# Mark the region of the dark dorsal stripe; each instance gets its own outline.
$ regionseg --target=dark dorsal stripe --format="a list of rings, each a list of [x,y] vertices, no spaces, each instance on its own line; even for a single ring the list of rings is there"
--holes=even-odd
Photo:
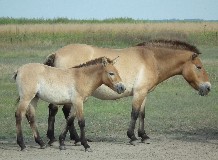
[[[73,67],[73,68],[77,68],[86,67],[91,65],[95,65],[103,63],[102,62],[102,58],[106,58],[108,63],[112,63],[112,60],[108,59],[110,58],[104,57],[100,57],[98,58],[97,58],[93,60],[88,61],[84,63]]]
[[[153,40],[145,42],[140,43],[135,46],[144,46],[161,47],[176,49],[182,49],[186,50],[199,54],[201,54],[199,50],[194,46],[185,42],[177,40],[165,40],[162,39],[158,40]]]

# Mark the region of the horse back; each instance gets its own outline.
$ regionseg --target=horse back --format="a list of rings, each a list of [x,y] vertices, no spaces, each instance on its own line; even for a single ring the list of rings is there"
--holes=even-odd
[[[55,67],[62,68],[70,68],[72,67],[88,61],[92,59],[93,59],[94,54],[94,50],[92,46],[84,44],[70,44],[72,45],[68,45],[60,49],[55,52],[54,62],[53,66]]]

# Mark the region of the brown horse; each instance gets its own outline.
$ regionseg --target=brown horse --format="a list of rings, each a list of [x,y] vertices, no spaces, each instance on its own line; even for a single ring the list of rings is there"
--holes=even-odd
[[[182,75],[187,82],[203,96],[207,95],[211,88],[211,85],[209,81],[208,76],[203,66],[199,57],[200,52],[196,47],[184,42],[179,41],[159,40],[155,40],[153,41],[141,43],[133,47],[122,49],[118,49],[100,48],[83,44],[72,44],[64,47],[47,57],[45,64],[60,68],[69,68],[76,64],[101,56],[107,56],[109,57],[120,56],[120,59],[116,66],[126,86],[126,90],[125,93],[120,95],[112,92],[103,85],[98,88],[91,96],[104,100],[112,100],[128,96],[133,96],[132,103],[131,121],[128,129],[127,134],[130,139],[130,143],[134,145],[137,139],[134,133],[137,118],[139,117],[139,123],[138,136],[141,137],[142,142],[149,138],[146,134],[144,129],[145,105],[147,94],[153,90],[158,84],[171,77],[177,75]],[[50,111],[49,114],[47,135],[51,144],[54,140],[54,122],[57,111],[57,107],[51,104],[49,106]],[[71,138],[78,142],[79,138],[74,127],[72,127],[71,134]],[[66,118],[69,114],[68,106],[64,105],[63,110]]]
[[[121,81],[122,81],[116,69],[113,65],[116,62],[105,57],[101,57],[70,69],[61,69],[47,66],[42,64],[34,63],[26,64],[19,68],[14,77],[16,81],[19,93],[19,104],[17,110],[15,114],[16,119],[17,137],[17,142],[23,151],[26,147],[24,143],[21,125],[22,118],[26,115],[29,123],[32,129],[35,140],[40,146],[41,148],[45,148],[45,144],[40,137],[35,123],[35,108],[39,99],[58,105],[70,104],[74,107],[81,133],[81,143],[85,148],[86,150],[90,150],[90,146],[89,146],[85,137],[85,121],[83,113],[83,103],[97,88],[103,84],[106,85],[119,94],[123,93],[125,90],[125,88]],[[60,149],[65,149],[64,142],[66,134],[72,123],[74,118],[74,112],[73,110],[67,119],[66,125],[64,129],[59,138],[60,144]]]

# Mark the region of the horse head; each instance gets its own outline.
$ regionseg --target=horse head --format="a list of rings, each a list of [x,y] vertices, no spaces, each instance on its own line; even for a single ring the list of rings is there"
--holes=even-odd
[[[208,75],[205,70],[201,61],[198,55],[199,54],[193,53],[190,58],[184,65],[183,67],[182,74],[186,81],[195,89],[199,91],[199,95],[204,96],[208,94],[211,89],[211,85],[209,81]]]
[[[103,57],[102,60],[102,65],[104,70],[102,80],[103,78],[103,83],[119,94],[123,93],[126,89],[126,88],[122,82],[122,80],[117,70],[114,66],[114,64],[115,64],[118,57],[113,60],[110,60],[105,57]]]

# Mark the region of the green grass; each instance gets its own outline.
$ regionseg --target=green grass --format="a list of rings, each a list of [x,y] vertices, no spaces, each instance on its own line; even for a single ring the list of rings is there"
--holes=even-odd
[[[195,90],[190,87],[184,79],[178,76],[170,79],[159,85],[153,92],[149,94],[146,106],[146,132],[151,136],[157,134],[164,134],[168,135],[179,134],[183,135],[192,134],[216,134],[218,131],[218,87],[218,60],[218,47],[214,43],[212,39],[205,44],[199,43],[198,47],[202,53],[201,58],[210,77],[212,88],[211,93],[205,97],[200,97]],[[133,34],[115,33],[86,33],[70,35],[57,34],[54,42],[52,35],[42,34],[28,35],[25,41],[21,41],[17,40],[12,43],[5,40],[0,41],[0,128],[0,140],[15,140],[16,135],[14,114],[16,109],[15,102],[18,95],[16,87],[11,78],[15,70],[23,64],[33,62],[43,62],[46,56],[64,45],[71,43],[86,43],[104,47],[121,48],[133,45],[144,39],[149,39],[149,36],[144,33]],[[131,103],[131,97],[121,99],[114,101],[102,101],[92,97],[85,103],[85,112],[87,136],[93,139],[122,141],[127,139],[126,132],[130,121]],[[47,103],[40,101],[37,111],[37,122],[39,130],[44,139],[46,136],[48,110]],[[56,137],[60,133],[64,125],[65,121],[62,113],[58,112],[56,120]],[[32,139],[32,134],[29,126],[25,119],[23,124],[25,139]],[[170,34],[181,40],[182,36],[171,32]],[[201,42],[205,41],[204,37],[198,36]],[[192,36],[192,33],[187,37]]]
[[[42,24],[46,23],[51,24],[64,23],[62,24],[73,23],[93,23],[91,24],[95,23],[99,24],[100,23],[148,23],[152,22],[152,23],[156,22],[160,22],[164,23],[169,22],[182,22],[182,23],[186,22],[190,22],[194,23],[199,22],[197,23],[204,22],[204,21],[204,20],[197,19],[189,20],[174,20],[176,19],[168,20],[144,20],[134,19],[126,17],[116,18],[111,18],[100,20],[95,19],[81,20],[77,19],[59,18],[52,19],[36,18],[31,19],[23,18],[14,18],[4,17],[0,17],[0,24]],[[211,20],[210,22],[218,22],[215,20]],[[208,21],[205,21],[205,22],[209,22]]]

